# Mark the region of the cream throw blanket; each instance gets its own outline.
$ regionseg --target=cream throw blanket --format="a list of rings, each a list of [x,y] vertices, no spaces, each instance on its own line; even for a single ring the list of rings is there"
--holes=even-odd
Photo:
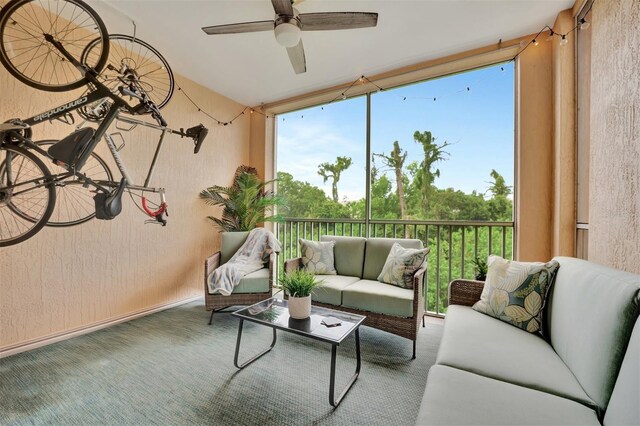
[[[254,228],[249,234],[245,242],[231,258],[228,262],[214,270],[214,272],[209,276],[208,283],[209,294],[221,294],[225,296],[229,296],[240,282],[242,278],[248,274],[262,269],[272,253],[279,253],[280,249],[280,243],[271,232],[263,228]]]

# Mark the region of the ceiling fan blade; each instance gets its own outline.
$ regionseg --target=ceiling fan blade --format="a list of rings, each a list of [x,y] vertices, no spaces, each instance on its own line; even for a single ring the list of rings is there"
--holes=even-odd
[[[335,30],[374,27],[377,25],[378,13],[354,12],[323,12],[321,13],[305,13],[298,16],[301,23],[302,29],[304,31]]]
[[[209,35],[228,34],[253,32],[273,30],[275,26],[273,19],[268,21],[260,21],[241,23],[203,27],[202,30]]]
[[[274,10],[277,15],[284,15],[293,16],[294,14],[292,5],[291,0],[271,0]]]
[[[302,40],[300,40],[298,44],[293,47],[287,48],[287,52],[292,65],[296,74],[306,73],[306,63],[304,50]]]

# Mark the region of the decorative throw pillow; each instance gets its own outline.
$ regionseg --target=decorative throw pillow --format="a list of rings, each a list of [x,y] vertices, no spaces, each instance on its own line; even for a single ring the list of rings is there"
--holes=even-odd
[[[417,249],[403,248],[399,243],[394,243],[391,249],[380,274],[378,277],[378,281],[404,288],[413,289],[413,276],[418,269],[422,266],[429,251],[429,248]]]
[[[491,255],[488,260],[488,269],[486,282],[480,300],[473,305],[473,309],[482,313],[492,316],[529,332],[536,333],[541,332],[543,312],[548,292],[555,279],[559,264],[556,260],[545,263],[535,262],[536,263],[508,261],[498,256]]]
[[[306,270],[316,275],[333,275],[337,274],[334,264],[334,251],[335,241],[321,242],[300,239],[299,242],[301,249],[302,264]]]

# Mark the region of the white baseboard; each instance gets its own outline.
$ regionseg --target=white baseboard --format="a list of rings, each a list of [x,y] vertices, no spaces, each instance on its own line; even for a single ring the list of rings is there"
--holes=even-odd
[[[0,358],[5,357],[37,348],[57,342],[93,332],[113,325],[128,321],[144,316],[185,304],[202,298],[202,296],[197,296],[170,303],[158,305],[138,311],[95,323],[34,339],[29,340],[5,347],[0,349]]]

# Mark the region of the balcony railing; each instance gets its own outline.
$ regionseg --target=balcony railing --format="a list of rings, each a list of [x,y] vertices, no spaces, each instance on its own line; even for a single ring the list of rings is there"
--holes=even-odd
[[[277,226],[277,235],[283,246],[279,259],[281,272],[285,260],[299,256],[298,238],[317,240],[324,235],[399,238],[416,238],[421,240],[425,247],[431,248],[428,258],[428,272],[425,280],[424,293],[425,309],[429,314],[441,316],[445,314],[448,304],[448,284],[451,280],[459,278],[475,278],[473,262],[475,258],[486,259],[489,254],[496,254],[509,259],[513,258],[513,222],[459,221],[383,220],[372,220],[367,223],[363,220],[343,219],[319,219],[287,218],[284,223]]]

